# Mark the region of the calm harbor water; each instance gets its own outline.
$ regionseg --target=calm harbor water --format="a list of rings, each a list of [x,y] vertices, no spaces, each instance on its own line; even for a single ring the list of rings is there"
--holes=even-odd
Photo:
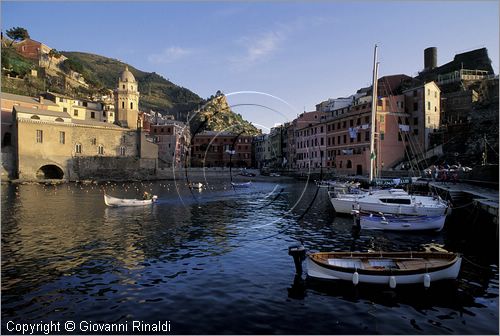
[[[481,231],[486,225],[476,220],[473,228],[466,226],[474,220],[475,213],[457,212],[448,219],[445,229],[439,233],[417,233],[355,232],[350,217],[336,217],[325,191],[300,182],[271,183],[257,182],[247,189],[231,189],[226,179],[210,181],[208,190],[194,191],[170,181],[143,183],[87,185],[69,184],[55,186],[33,185],[2,185],[2,333],[6,334],[7,321],[18,323],[64,321],[122,322],[140,320],[147,322],[170,321],[172,334],[209,334],[218,333],[241,334],[277,333],[298,334],[498,334],[498,242],[494,233],[471,235],[470,230]],[[427,291],[420,286],[396,289],[314,281],[296,277],[292,259],[287,255],[287,248],[302,238],[307,249],[315,251],[343,250],[376,251],[442,249],[464,253],[465,258],[458,281],[433,284]],[[103,201],[103,189],[117,197],[137,197],[145,189],[159,195],[159,204],[142,208],[107,208]]]

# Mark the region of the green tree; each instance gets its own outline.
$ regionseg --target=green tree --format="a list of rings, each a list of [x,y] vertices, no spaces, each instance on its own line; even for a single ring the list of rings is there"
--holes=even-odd
[[[11,45],[12,45],[14,41],[21,41],[26,39],[30,37],[28,32],[25,28],[19,27],[14,27],[12,28],[7,30],[6,33],[7,36],[12,39],[12,41]]]

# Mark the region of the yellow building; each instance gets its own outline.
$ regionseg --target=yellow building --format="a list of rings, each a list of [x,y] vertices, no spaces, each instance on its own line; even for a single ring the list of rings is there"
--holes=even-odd
[[[84,101],[53,93],[47,93],[45,102],[42,97],[40,103],[47,109],[31,108],[14,104],[12,113],[13,125],[12,144],[14,148],[15,171],[13,175],[19,179],[32,180],[47,178],[73,180],[101,178],[127,179],[134,178],[139,179],[151,177],[156,173],[158,154],[158,146],[148,139],[142,129],[138,109],[139,95],[134,77],[126,67],[118,82],[120,87],[115,92],[115,109],[106,108],[102,102]],[[112,123],[109,118],[114,118],[114,111],[119,112],[117,124]],[[120,86],[126,84],[130,86],[124,89]],[[119,104],[126,103],[124,108]]]

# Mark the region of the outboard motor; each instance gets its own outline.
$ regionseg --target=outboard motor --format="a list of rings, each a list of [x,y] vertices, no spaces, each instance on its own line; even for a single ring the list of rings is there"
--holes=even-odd
[[[305,247],[301,244],[297,245],[293,245],[288,248],[288,254],[293,257],[296,270],[296,274],[301,275],[302,273],[302,263],[305,259],[306,253]]]

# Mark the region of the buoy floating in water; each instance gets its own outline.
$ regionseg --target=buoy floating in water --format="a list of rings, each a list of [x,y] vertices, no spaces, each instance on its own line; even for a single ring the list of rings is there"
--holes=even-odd
[[[427,272],[424,276],[424,286],[425,288],[429,288],[431,283],[431,279],[429,274]]]
[[[359,275],[357,271],[356,270],[353,274],[352,279],[353,284],[356,285],[359,283]]]
[[[395,276],[391,276],[389,279],[389,285],[391,289],[394,289],[396,286],[396,280]]]

